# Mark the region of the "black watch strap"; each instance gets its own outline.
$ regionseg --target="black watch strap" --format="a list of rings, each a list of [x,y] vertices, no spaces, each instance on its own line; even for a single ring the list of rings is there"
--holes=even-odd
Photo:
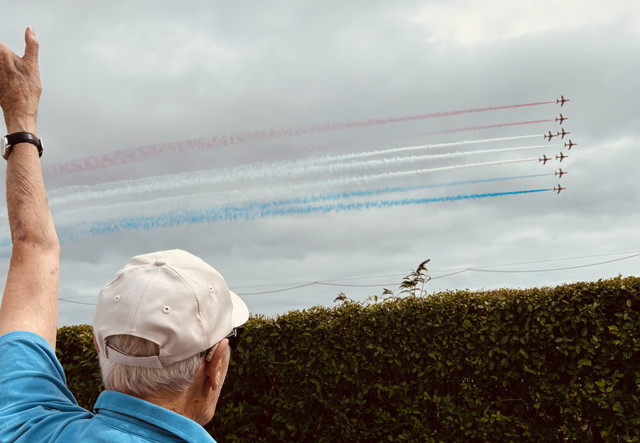
[[[41,157],[43,152],[43,145],[42,140],[35,135],[31,133],[27,132],[16,132],[5,136],[2,144],[4,145],[2,152],[2,156],[7,160],[12,150],[12,147],[20,143],[29,143],[34,145],[37,147],[39,156]]]

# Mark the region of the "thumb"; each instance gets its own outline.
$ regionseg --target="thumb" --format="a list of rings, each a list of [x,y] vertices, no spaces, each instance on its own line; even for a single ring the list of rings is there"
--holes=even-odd
[[[26,45],[24,54],[23,59],[27,61],[35,62],[37,63],[38,59],[39,43],[31,26],[28,26],[25,32],[25,41]]]

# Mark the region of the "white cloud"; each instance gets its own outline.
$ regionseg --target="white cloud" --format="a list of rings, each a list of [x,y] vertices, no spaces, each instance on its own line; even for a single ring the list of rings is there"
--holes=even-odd
[[[180,22],[165,21],[167,22],[118,23],[101,29],[87,45],[87,52],[101,68],[124,77],[179,77],[198,67],[205,67],[210,73],[217,69],[234,70],[241,57],[239,50],[228,45],[200,26],[192,28]]]
[[[573,31],[588,27],[598,27],[628,15],[637,16],[640,4],[634,1],[620,1],[613,5],[609,1],[597,0],[567,0],[560,2],[552,0],[485,0],[481,1],[469,0],[454,0],[445,2],[430,2],[422,6],[408,18],[409,22],[421,26],[426,34],[428,43],[446,46],[472,47],[532,35],[539,35],[557,31]]]

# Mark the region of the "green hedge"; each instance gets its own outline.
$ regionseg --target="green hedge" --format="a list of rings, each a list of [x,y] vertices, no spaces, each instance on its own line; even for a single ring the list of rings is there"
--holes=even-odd
[[[89,325],[80,325],[76,326],[67,326],[57,329],[56,354],[64,370],[69,388],[80,405],[87,409],[92,410],[94,404],[103,388],[101,379],[97,353],[93,341],[93,328]]]
[[[277,318],[251,317],[239,348],[235,351],[216,415],[208,428],[218,441],[560,441],[640,441],[640,279],[632,277],[535,289],[478,292],[458,291],[364,303],[347,301],[334,308],[319,308],[291,312]],[[83,406],[91,406],[99,387],[88,326],[80,326],[86,333],[71,333],[75,328],[60,329],[57,343],[68,342],[58,353],[68,374],[70,386]]]

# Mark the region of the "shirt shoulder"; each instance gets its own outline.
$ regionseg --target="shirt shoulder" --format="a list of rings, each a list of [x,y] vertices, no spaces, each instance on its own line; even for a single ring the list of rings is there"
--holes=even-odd
[[[40,435],[55,435],[58,428],[75,419],[90,418],[92,414],[79,406],[67,387],[63,370],[55,355],[54,351],[46,341],[37,335],[29,332],[17,331],[3,335],[0,339],[0,441],[17,441],[27,435],[31,435],[35,432]]]
[[[9,442],[81,441],[86,442],[216,442],[198,423],[161,407],[122,393],[107,391],[101,393],[95,406],[95,414],[80,407],[67,387],[63,369],[56,357],[55,352],[45,340],[31,332],[12,332],[0,337],[0,443]]]

